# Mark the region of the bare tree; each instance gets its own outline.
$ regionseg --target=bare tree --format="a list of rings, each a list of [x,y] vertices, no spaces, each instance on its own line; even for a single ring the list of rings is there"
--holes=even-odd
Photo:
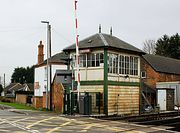
[[[146,53],[151,54],[155,54],[156,52],[156,41],[154,40],[146,40],[143,44],[143,51]]]

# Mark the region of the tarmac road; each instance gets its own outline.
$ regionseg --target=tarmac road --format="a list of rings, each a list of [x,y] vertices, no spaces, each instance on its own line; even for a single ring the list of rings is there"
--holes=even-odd
[[[165,127],[149,125],[139,125],[122,121],[101,120],[89,117],[75,116],[65,116],[57,114],[50,112],[32,111],[20,110],[16,110],[12,109],[10,110],[0,110],[0,132],[10,133],[56,133],[60,132],[79,133],[113,133],[117,132],[130,133],[138,133],[155,132],[166,133],[175,132],[173,131],[167,131]]]

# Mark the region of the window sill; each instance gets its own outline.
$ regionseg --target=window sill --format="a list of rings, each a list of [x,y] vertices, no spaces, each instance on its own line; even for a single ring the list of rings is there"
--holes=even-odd
[[[117,77],[124,77],[124,78],[128,75],[128,78],[140,78],[140,76],[139,75],[135,75],[122,74],[116,74],[108,73],[108,76]]]

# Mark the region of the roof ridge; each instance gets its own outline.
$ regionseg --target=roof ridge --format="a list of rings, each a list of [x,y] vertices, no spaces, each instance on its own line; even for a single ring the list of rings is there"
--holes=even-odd
[[[110,47],[114,48],[119,49],[135,52],[143,54],[145,53],[143,52],[139,49],[132,45],[122,40],[117,37],[107,34],[103,33],[97,33],[95,34],[90,36],[85,38],[85,39],[79,41],[79,49],[92,48]],[[65,49],[62,50],[64,51],[68,51],[75,50],[75,44],[71,45],[70,46],[65,48]]]
[[[157,57],[165,59],[172,60],[179,62],[180,60],[180,59],[172,58],[173,57],[168,57],[161,55],[148,54],[146,54],[142,56],[146,56],[147,55]]]
[[[17,83],[10,88],[8,89],[10,90],[18,85],[22,85],[19,83]]]
[[[109,46],[108,42],[107,42],[102,33],[99,33],[99,35],[101,39],[105,46]]]

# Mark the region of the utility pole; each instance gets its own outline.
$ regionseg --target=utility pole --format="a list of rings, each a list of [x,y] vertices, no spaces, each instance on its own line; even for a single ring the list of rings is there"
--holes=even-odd
[[[5,87],[5,72],[4,74],[4,89]]]
[[[50,84],[50,109],[52,112],[52,84],[51,86],[52,78],[52,69],[51,60],[49,66],[50,72],[49,76]],[[49,59],[51,59],[51,25],[49,25],[49,31],[48,29],[49,33]]]
[[[41,23],[43,23],[47,24],[47,70],[46,68],[47,72],[47,80],[46,95],[46,108],[48,111],[48,102],[49,104],[48,100],[49,102],[48,91],[50,90],[51,82],[51,77],[50,74],[51,74],[50,70],[51,72],[50,67],[51,69],[50,65],[49,60],[51,56],[51,45],[50,47],[51,43],[51,26],[48,21],[41,21]]]

